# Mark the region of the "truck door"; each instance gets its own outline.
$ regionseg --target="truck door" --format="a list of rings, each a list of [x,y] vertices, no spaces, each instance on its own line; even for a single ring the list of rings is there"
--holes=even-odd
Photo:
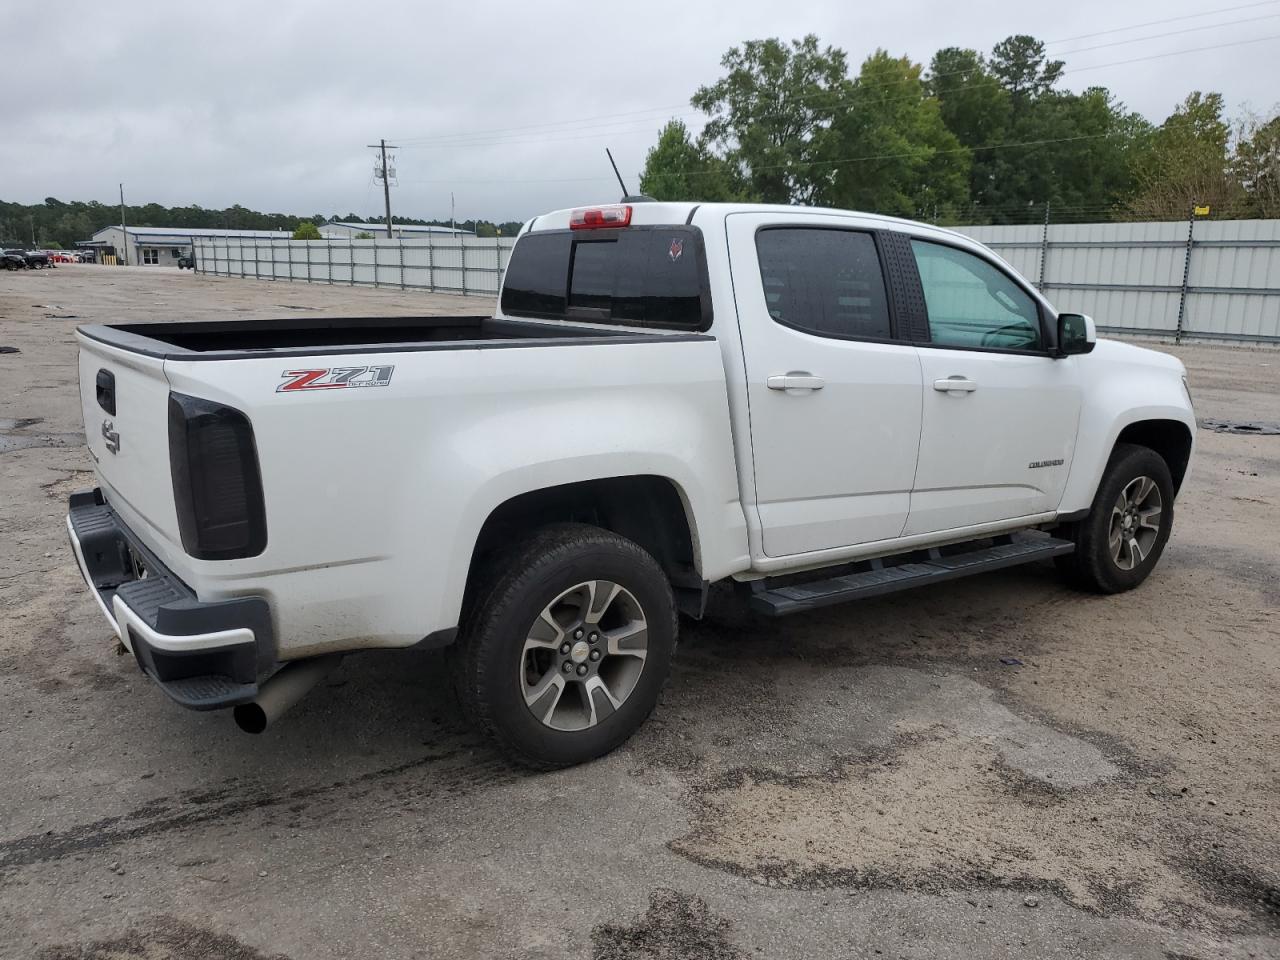
[[[1039,302],[997,262],[957,246],[915,238],[910,243],[927,307],[929,341],[918,345],[924,381],[923,421],[919,460],[906,535],[923,534],[1054,511],[1060,501],[1071,463],[1082,400],[1074,358],[1055,359],[1050,355]]]
[[[780,557],[899,537],[907,519],[920,433],[922,380],[916,348],[895,338],[894,312],[886,286],[879,240],[874,230],[856,219],[834,215],[789,215],[741,213],[726,216],[732,275],[745,362],[756,502],[766,556]]]

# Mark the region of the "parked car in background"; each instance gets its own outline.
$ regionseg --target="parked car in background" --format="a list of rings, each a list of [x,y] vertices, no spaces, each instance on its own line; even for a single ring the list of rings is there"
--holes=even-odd
[[[185,253],[178,257],[177,263],[178,269],[195,269],[195,262],[194,253]]]
[[[27,265],[26,258],[17,253],[5,251],[0,256],[0,269],[11,270],[26,269]]]
[[[28,268],[43,268],[51,265],[48,255],[40,251],[30,251],[19,249],[10,249],[5,251],[6,254],[19,256],[23,258]]]
[[[78,252],[80,262],[87,263],[97,263],[97,252],[92,249],[84,249]]]

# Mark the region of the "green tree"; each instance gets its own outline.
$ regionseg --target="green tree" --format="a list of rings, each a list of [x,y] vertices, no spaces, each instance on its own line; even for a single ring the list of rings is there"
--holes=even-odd
[[[1060,78],[1064,67],[1064,61],[1047,59],[1044,52],[1046,44],[1028,35],[1013,35],[995,45],[990,60],[990,70],[1010,94],[1012,111],[1016,115],[1034,101],[1048,94]]]
[[[714,202],[743,199],[746,193],[741,183],[735,183],[734,171],[726,162],[713,155],[705,145],[693,141],[685,124],[679,120],[670,120],[661,131],[657,144],[649,150],[639,184],[641,192],[657,199],[670,201],[691,200]]]
[[[293,233],[292,239],[297,240],[315,241],[323,239],[315,223],[306,221],[299,224]]]
[[[863,63],[856,79],[844,85],[841,108],[824,140],[824,162],[815,166],[816,198],[825,204],[904,216],[933,219],[951,216],[968,201],[969,152],[943,122],[939,102],[928,94],[920,65],[880,49]]]
[[[360,231],[353,235],[353,239],[358,239],[365,240],[374,239],[374,235],[367,231]]]
[[[1241,120],[1236,131],[1237,143],[1231,169],[1247,197],[1245,216],[1261,218],[1280,218],[1280,113],[1267,118],[1248,116]]]
[[[1011,95],[989,68],[985,58],[976,50],[950,47],[936,52],[931,61],[926,81],[926,89],[939,103],[941,117],[948,128],[965,147],[985,146],[997,142],[1005,136],[1010,121]]]
[[[777,39],[754,40],[730,49],[720,61],[727,74],[712,85],[700,87],[691,99],[693,106],[709,115],[702,141],[741,175],[751,196],[770,203],[811,202],[820,189],[812,168],[821,153],[847,74],[847,54],[835,47],[820,48],[816,36],[809,35],[788,45]]]
[[[973,212],[991,205],[995,188],[994,163],[998,150],[989,149],[1007,139],[1011,120],[1011,95],[991,71],[984,57],[976,50],[949,47],[938,51],[931,61],[926,81],[926,89],[938,102],[942,121],[963,146],[970,148],[971,157],[969,191],[972,206],[965,220],[975,220]]]
[[[1128,205],[1128,213],[1140,219],[1185,219],[1195,205],[1209,205],[1215,212],[1229,214],[1246,201],[1246,194],[1232,168],[1230,125],[1224,117],[1224,102],[1221,94],[1195,91],[1188,96],[1150,137],[1147,148],[1135,159],[1136,192]]]

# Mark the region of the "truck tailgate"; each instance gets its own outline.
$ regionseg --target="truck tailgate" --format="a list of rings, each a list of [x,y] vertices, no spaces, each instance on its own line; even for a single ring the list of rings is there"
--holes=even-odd
[[[164,374],[164,359],[118,349],[78,334],[81,399],[88,447],[96,465],[98,477],[105,496],[129,526],[165,560],[182,554],[169,460],[168,423],[169,386]]]

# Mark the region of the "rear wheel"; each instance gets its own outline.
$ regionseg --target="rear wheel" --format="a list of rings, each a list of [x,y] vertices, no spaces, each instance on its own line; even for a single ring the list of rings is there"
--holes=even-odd
[[[1149,448],[1131,444],[1119,444],[1113,454],[1098,489],[1089,515],[1074,525],[1071,535],[1076,544],[1076,552],[1060,559],[1059,565],[1078,586],[1101,593],[1114,593],[1132,589],[1144,581],[1158,562],[1171,532],[1174,494],[1170,473],[1165,460]]]
[[[509,756],[525,765],[542,768],[564,767],[595,758],[617,747],[636,731],[655,706],[670,667],[676,641],[676,607],[667,578],[653,557],[633,542],[598,528],[580,524],[556,524],[536,533],[489,572],[477,591],[452,654],[455,685],[464,709]]]

